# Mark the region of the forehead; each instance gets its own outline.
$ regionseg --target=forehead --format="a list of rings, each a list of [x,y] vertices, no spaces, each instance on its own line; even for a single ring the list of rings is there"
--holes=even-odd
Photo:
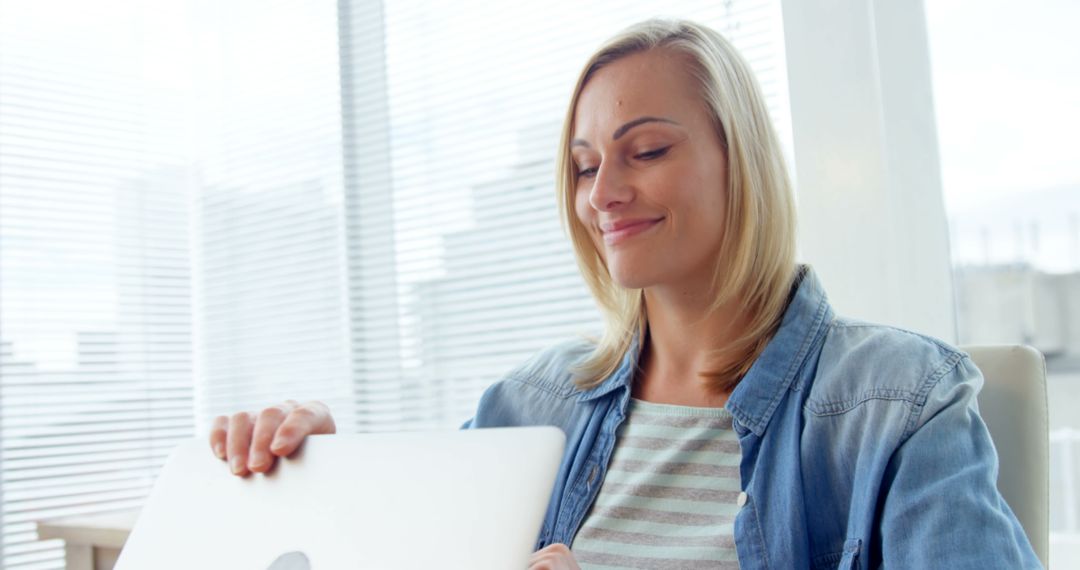
[[[578,100],[574,115],[574,135],[579,138],[590,138],[602,135],[608,138],[617,127],[627,121],[643,116],[667,117],[687,126],[700,121],[704,112],[694,81],[688,72],[685,60],[677,54],[662,50],[651,50],[620,58],[597,71],[584,86]]]

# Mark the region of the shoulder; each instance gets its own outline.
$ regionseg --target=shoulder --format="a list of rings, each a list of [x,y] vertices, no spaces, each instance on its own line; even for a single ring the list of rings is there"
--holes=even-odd
[[[978,373],[964,352],[938,339],[903,329],[837,317],[828,327],[817,363],[817,369],[807,400],[807,409],[818,414],[842,413],[870,401],[891,400],[921,408],[935,389],[943,389],[958,383],[969,383],[977,392]]]
[[[549,346],[538,352],[508,374],[502,381],[521,385],[530,389],[544,391],[562,397],[570,397],[577,389],[574,380],[576,366],[585,360],[595,350],[595,342],[580,337],[565,340],[556,344]]]
[[[576,405],[577,400],[573,397],[578,390],[574,382],[574,367],[592,352],[594,345],[585,339],[571,339],[548,347],[540,351],[507,374],[503,378],[486,389],[478,405],[475,417],[465,425],[473,427],[494,427],[524,425],[571,425],[574,417],[581,412]]]

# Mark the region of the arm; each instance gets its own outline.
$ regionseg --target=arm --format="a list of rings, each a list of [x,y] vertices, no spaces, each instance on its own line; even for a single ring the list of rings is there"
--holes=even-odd
[[[978,412],[976,396],[983,383],[981,374],[968,358],[962,358],[954,368],[939,379],[931,379],[925,403],[913,411],[911,426],[889,463],[879,506],[880,535],[875,537],[885,567],[908,568],[1042,568],[1021,526],[997,489],[998,458],[988,431]]]

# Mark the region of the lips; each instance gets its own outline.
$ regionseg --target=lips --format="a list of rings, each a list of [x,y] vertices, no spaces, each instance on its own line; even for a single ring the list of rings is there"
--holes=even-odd
[[[601,223],[600,228],[602,232],[605,244],[611,246],[616,245],[630,238],[650,229],[665,219],[661,217],[659,218],[645,218],[620,220]]]

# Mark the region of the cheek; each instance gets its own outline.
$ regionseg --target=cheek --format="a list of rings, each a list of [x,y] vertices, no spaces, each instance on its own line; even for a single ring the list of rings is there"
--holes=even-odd
[[[681,239],[688,239],[711,248],[717,245],[723,234],[723,222],[726,205],[726,190],[722,182],[717,184],[715,174],[706,172],[697,175],[687,180],[687,184],[680,185],[677,192],[669,196],[670,203],[677,204],[676,211],[680,218],[679,233]]]

